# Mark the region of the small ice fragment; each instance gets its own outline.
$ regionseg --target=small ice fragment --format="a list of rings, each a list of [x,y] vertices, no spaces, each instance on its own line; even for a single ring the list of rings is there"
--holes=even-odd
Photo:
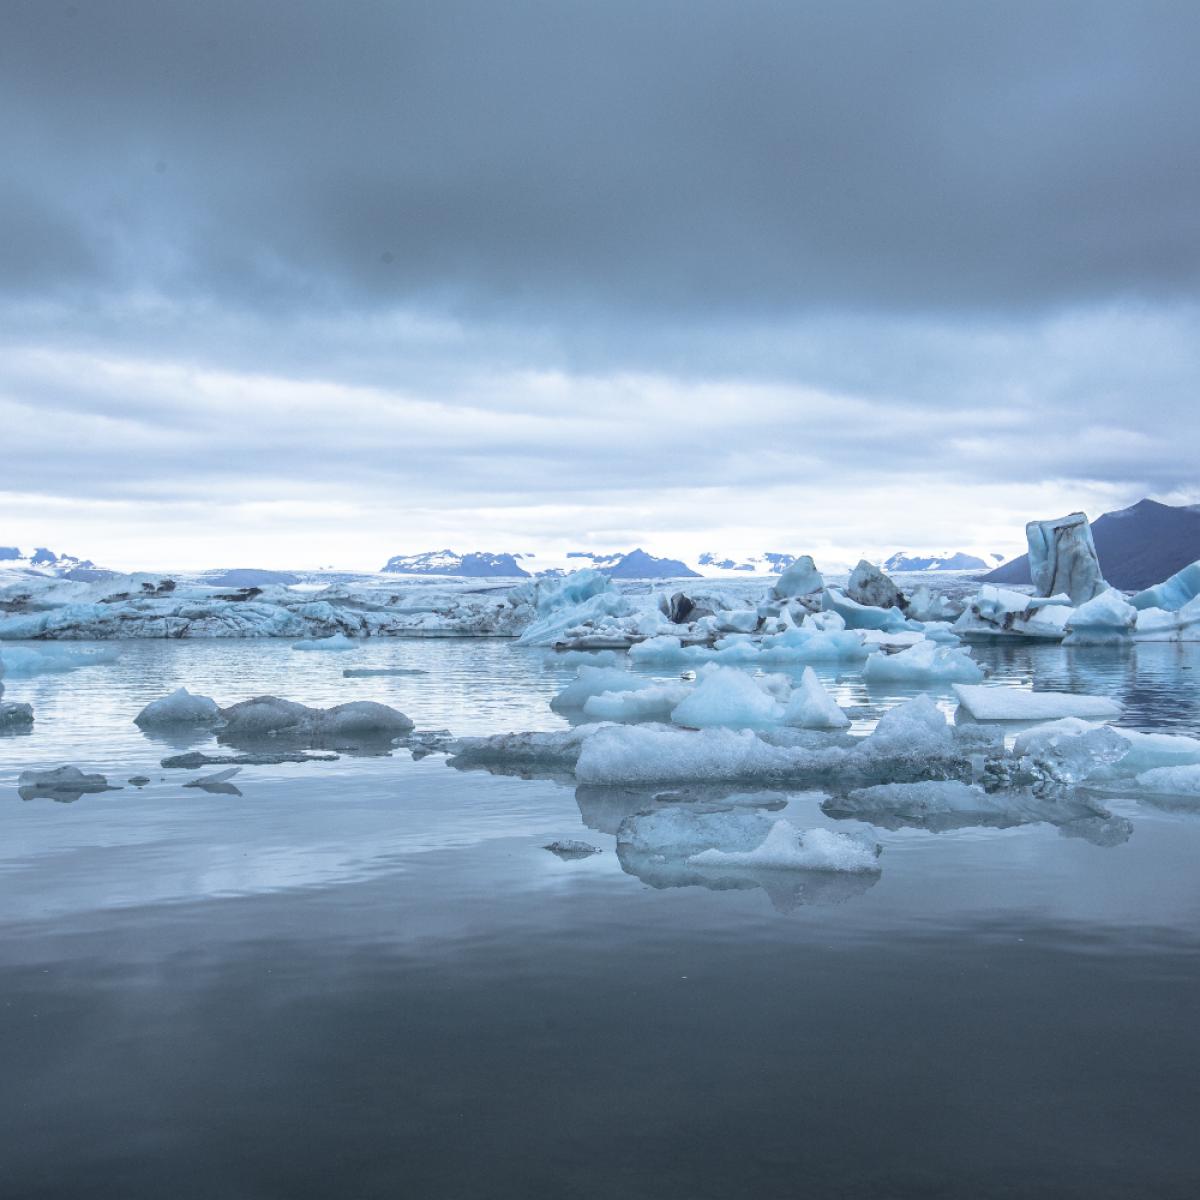
[[[583,841],[567,839],[559,839],[543,847],[565,861],[580,859],[601,853],[601,849]]]

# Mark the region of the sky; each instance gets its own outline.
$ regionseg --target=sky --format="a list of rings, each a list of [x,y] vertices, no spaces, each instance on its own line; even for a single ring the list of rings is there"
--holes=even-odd
[[[212,0],[188,5],[149,0],[0,0],[0,545],[45,545],[123,569],[226,566],[378,568],[389,555],[441,548],[538,553],[643,548],[677,557],[787,551],[839,563],[906,550],[1022,551],[1024,522],[1081,508],[1094,517],[1149,495],[1169,503],[1200,502],[1200,71],[1200,6],[1189,0],[872,1],[488,0]]]

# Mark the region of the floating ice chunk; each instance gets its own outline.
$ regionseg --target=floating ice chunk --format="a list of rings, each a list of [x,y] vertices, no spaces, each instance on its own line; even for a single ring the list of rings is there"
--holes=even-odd
[[[117,649],[112,646],[100,646],[93,648],[74,647],[55,643],[44,643],[36,647],[5,645],[0,653],[6,674],[10,677],[29,677],[42,674],[67,672],[86,667],[111,662],[117,658]]]
[[[1139,773],[1136,777],[1136,784],[1150,792],[1200,797],[1200,764],[1159,767]]]
[[[59,796],[77,798],[84,793],[95,793],[111,790],[105,776],[99,773],[89,774],[72,765],[51,769],[32,769],[21,772],[18,778],[18,789],[22,794]]]
[[[879,846],[855,836],[822,828],[800,830],[782,819],[775,822],[762,843],[750,850],[727,850],[712,848],[691,856],[687,860],[690,865],[704,867],[725,867],[732,866],[771,869],[859,872],[878,871]]]
[[[722,726],[734,728],[759,728],[777,724],[783,716],[783,708],[758,680],[735,668],[719,667],[706,668],[695,687],[670,715],[675,724],[698,728]]]
[[[1065,626],[1066,634],[1064,644],[1102,644],[1129,641],[1138,616],[1138,610],[1128,603],[1122,593],[1112,587],[1074,609]]]
[[[348,678],[407,676],[424,675],[429,673],[425,669],[392,667],[384,668],[354,668],[344,669],[342,673],[343,677]]]
[[[1138,610],[1134,636],[1136,641],[1200,641],[1200,596],[1182,605],[1178,610],[1168,611],[1157,608],[1147,608]]]
[[[583,841],[568,839],[561,839],[548,844],[544,848],[565,861],[575,860],[602,853],[601,849]]]
[[[588,699],[607,693],[637,690],[645,686],[645,682],[624,669],[604,667],[582,666],[578,670],[576,679],[550,700],[550,707],[557,711],[583,708]]]
[[[878,722],[875,729],[864,742],[864,749],[873,754],[924,754],[937,755],[945,753],[953,747],[953,737],[945,716],[928,695],[922,694],[887,711]]]
[[[334,735],[373,734],[400,734],[410,732],[414,727],[414,723],[407,715],[392,707],[375,701],[354,701],[334,706],[319,712],[318,729],[323,733]]]
[[[696,646],[683,647],[680,637],[672,635],[660,635],[648,639],[631,647],[628,652],[628,657],[631,662],[638,665],[674,665],[697,661],[705,657],[706,651]]]
[[[800,557],[782,573],[772,588],[772,595],[777,599],[786,599],[796,597],[806,597],[822,591],[824,587],[823,579],[811,556],[805,555]]]
[[[1026,766],[1036,780],[1068,784],[1079,783],[1124,759],[1129,752],[1130,744],[1121,733],[1104,725],[1088,726],[1083,722],[1059,721],[1025,732],[1016,739],[1013,753],[1029,761]]]
[[[182,687],[172,693],[146,705],[133,720],[135,724],[143,728],[185,725],[210,725],[219,723],[221,719],[219,707],[215,701],[208,697],[191,693]]]
[[[1073,605],[1080,605],[1099,595],[1108,586],[1103,579],[1087,517],[1080,511],[1063,518],[1029,522],[1026,527],[1031,577],[1037,595],[1049,597],[1061,592],[1066,593]]]
[[[953,600],[945,595],[935,594],[927,584],[921,584],[914,592],[908,602],[907,610],[909,617],[925,623],[932,622],[953,621],[961,614],[965,606],[961,600]]]
[[[906,605],[906,599],[894,582],[877,567],[865,560],[860,560],[850,575],[845,591],[846,596],[852,601],[863,606],[884,609],[896,608],[902,610]]]
[[[806,666],[800,682],[789,698],[782,718],[786,724],[812,729],[840,729],[850,726],[850,719],[827,692],[812,668]]]
[[[1068,716],[1101,719],[1117,717],[1121,714],[1122,705],[1106,696],[1043,691],[1036,692],[1000,686],[955,683],[953,687],[961,705],[975,720],[1020,721],[1045,721]]]
[[[16,729],[25,727],[33,723],[34,717],[32,706],[28,703],[24,703],[0,700],[0,729]]]
[[[1156,608],[1170,612],[1177,611],[1200,595],[1200,560],[1187,566],[1164,581],[1138,593],[1131,598],[1130,602],[1134,608],[1141,610]]]
[[[649,726],[608,726],[597,731],[583,743],[575,769],[576,778],[583,783],[645,783],[698,780],[737,780],[784,775],[806,755],[765,743],[751,731],[714,728],[703,733]]]
[[[263,696],[241,702],[219,711],[225,723],[221,732],[222,738],[265,735],[295,730],[311,734],[347,735],[354,734],[397,734],[411,731],[415,725],[406,715],[390,706],[370,701],[355,701],[323,710],[271,696]]]
[[[1200,764],[1200,739],[1187,736],[1158,733],[1144,733],[1127,729],[1120,728],[1115,730],[1128,744],[1128,752],[1115,764],[1116,770],[1123,774],[1137,774],[1159,768]]]
[[[601,724],[586,724],[569,729],[544,732],[517,732],[481,737],[460,738],[452,744],[451,765],[461,768],[477,767],[573,769],[585,743],[599,732],[614,727]]]
[[[336,633],[329,636],[302,640],[293,643],[291,649],[299,651],[350,651],[360,649],[362,644],[360,640],[348,637],[343,633]]]
[[[923,640],[906,650],[891,655],[877,654],[867,660],[863,676],[870,682],[895,681],[953,681],[974,682],[983,679],[984,673],[981,667],[973,661],[966,650],[942,646],[930,640]]]
[[[241,767],[235,766],[186,782],[183,786],[189,788],[195,788],[218,794],[242,794],[238,788],[230,782],[240,771]]]
[[[553,646],[572,630],[611,617],[623,617],[633,614],[633,607],[628,598],[617,591],[609,578],[593,568],[572,573],[561,580],[537,580],[521,585],[510,594],[510,601],[532,603],[537,615],[517,640],[520,645]]]
[[[816,612],[808,613],[803,619],[802,628],[807,631],[826,632],[838,632],[846,629],[846,623],[841,614],[831,610],[823,610]]]
[[[847,629],[870,629],[896,631],[911,628],[903,612],[897,607],[884,607],[867,606],[859,603],[837,588],[827,588],[823,594],[823,605],[825,610],[835,612],[844,619]]]
[[[1034,597],[1005,588],[984,584],[952,627],[955,632],[965,636],[1044,638],[1058,640],[1064,636],[1064,628],[1073,610],[1068,596]]]
[[[690,685],[680,683],[659,685],[649,684],[631,691],[607,692],[589,697],[583,704],[583,714],[595,721],[627,722],[652,720],[665,721],[670,719],[672,711],[685,700],[691,691]]]

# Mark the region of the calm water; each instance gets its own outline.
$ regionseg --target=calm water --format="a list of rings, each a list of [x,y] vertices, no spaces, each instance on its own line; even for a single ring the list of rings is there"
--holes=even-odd
[[[1118,799],[1110,807],[1133,826],[1124,840],[1093,840],[1043,824],[1004,829],[874,831],[884,848],[879,877],[795,880],[762,873],[739,888],[671,887],[623,871],[611,833],[647,797],[448,768],[440,756],[345,757],[335,762],[242,769],[237,797],[181,788],[197,772],[161,770],[159,760],[188,744],[145,737],[130,721],[144,702],[182,684],[226,703],[268,691],[319,705],[366,697],[396,704],[425,728],[477,733],[562,726],[545,703],[573,673],[500,641],[394,641],[343,654],[295,653],[284,643],[121,643],[119,661],[62,675],[8,680],[7,698],[32,702],[38,719],[31,736],[0,738],[0,1196],[25,1198],[642,1197],[1195,1197],[1200,1181],[1200,813]],[[1013,646],[976,651],[1000,679],[1119,695],[1132,727],[1200,734],[1200,647],[1143,646],[1127,653]],[[66,763],[152,783],[62,803],[18,798],[19,770]],[[901,695],[867,690],[856,669],[821,675],[864,730]],[[787,814],[799,825],[829,824],[812,792],[786,796]],[[567,863],[540,848],[554,838],[584,838],[604,853]],[[428,675],[344,680],[346,666],[422,667]]]

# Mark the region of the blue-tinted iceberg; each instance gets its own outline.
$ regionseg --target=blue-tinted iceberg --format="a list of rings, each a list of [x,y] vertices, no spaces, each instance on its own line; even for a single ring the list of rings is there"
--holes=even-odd
[[[1080,605],[1092,599],[1108,588],[1103,578],[1086,514],[1077,511],[1063,518],[1029,522],[1026,527],[1031,577],[1037,595],[1044,597],[1066,594],[1072,605]]]
[[[969,651],[939,644],[930,640],[925,640],[895,654],[877,654],[868,659],[864,671],[864,677],[871,683],[896,682],[975,682],[983,679],[984,671],[970,656]]]
[[[1200,595],[1200,560],[1187,566],[1164,581],[1140,592],[1133,596],[1130,601],[1134,608],[1141,610],[1155,608],[1171,612],[1177,611]]]
[[[1110,588],[1074,609],[1065,625],[1066,637],[1063,643],[1067,645],[1086,644],[1108,644],[1130,642],[1138,616],[1138,610],[1128,603],[1122,593],[1115,589]]]

